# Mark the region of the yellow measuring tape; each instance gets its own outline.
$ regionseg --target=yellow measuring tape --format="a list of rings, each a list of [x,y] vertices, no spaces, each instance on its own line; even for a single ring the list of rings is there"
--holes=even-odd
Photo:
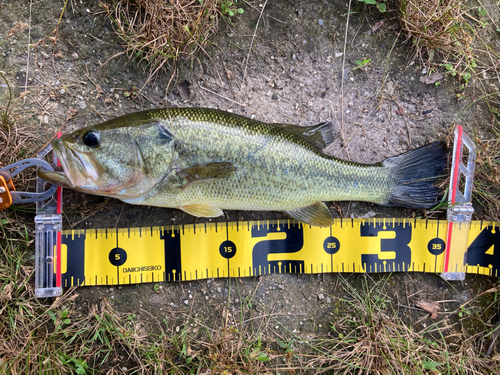
[[[293,220],[215,223],[158,227],[115,229],[69,230],[62,231],[61,267],[62,286],[89,285],[116,285],[148,282],[192,280],[216,277],[240,277],[279,273],[384,272],[422,272],[439,273],[443,271],[445,243],[448,224],[445,220],[389,219],[336,219],[334,225],[326,228],[312,227]],[[497,276],[500,268],[500,255],[494,251],[500,252],[500,235],[498,223],[473,221],[470,226],[466,258],[467,262],[462,269],[453,271]]]

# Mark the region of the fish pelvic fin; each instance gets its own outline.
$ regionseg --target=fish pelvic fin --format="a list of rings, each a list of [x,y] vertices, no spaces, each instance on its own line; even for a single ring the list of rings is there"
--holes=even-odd
[[[314,226],[327,227],[331,226],[334,221],[327,206],[322,202],[317,202],[312,205],[293,210],[286,211],[289,215],[298,220],[306,224]]]
[[[198,217],[217,217],[223,215],[223,211],[218,207],[214,205],[208,204],[192,204],[188,205],[184,205],[178,208],[191,215]]]
[[[387,159],[382,162],[383,166],[390,169],[391,176],[395,182],[395,187],[390,193],[387,202],[383,205],[390,206],[397,206],[416,209],[419,208],[430,208],[438,203],[438,198],[443,192],[433,184],[438,178],[443,177],[443,172],[447,163],[447,149],[445,143],[439,141],[430,144]]]

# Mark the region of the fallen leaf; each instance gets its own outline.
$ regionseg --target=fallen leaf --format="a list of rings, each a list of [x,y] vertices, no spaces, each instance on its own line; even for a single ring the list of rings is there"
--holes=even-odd
[[[438,315],[438,312],[440,309],[439,303],[425,300],[420,300],[415,302],[415,305],[420,308],[429,313],[431,319],[436,319]]]
[[[436,83],[438,81],[442,80],[444,77],[442,73],[438,72],[434,73],[430,74],[432,75],[425,75],[420,77],[420,81],[428,85]]]
[[[12,292],[14,288],[14,283],[12,282],[8,284],[0,291],[0,302],[5,302],[11,300],[12,296]]]
[[[383,21],[385,20],[382,20],[376,23],[372,26],[371,25],[371,29],[372,33],[374,33],[383,26],[385,22]]]

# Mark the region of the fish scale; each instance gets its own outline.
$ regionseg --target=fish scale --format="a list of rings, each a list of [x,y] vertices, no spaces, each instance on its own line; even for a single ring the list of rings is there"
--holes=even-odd
[[[179,203],[192,204],[201,200],[214,204],[223,209],[264,210],[287,210],[310,205],[318,201],[343,200],[365,200],[382,203],[388,194],[389,174],[385,168],[367,166],[344,161],[321,153],[308,141],[275,126],[232,115],[223,115],[214,111],[187,111],[183,109],[152,112],[151,118],[164,122],[180,140],[186,144],[189,155],[181,155],[190,165],[214,161],[231,161],[237,165],[237,171],[229,179],[191,188],[180,192],[160,186],[152,193],[155,205],[162,201],[171,201],[178,200]],[[210,134],[218,134],[217,140]],[[216,150],[209,153],[205,150]]]
[[[441,174],[446,162],[446,148],[440,141],[372,165],[355,163],[324,154],[321,150],[331,137],[331,130],[326,123],[310,127],[265,123],[219,110],[199,108],[170,108],[139,112],[123,116],[92,127],[78,130],[53,142],[53,147],[62,163],[64,172],[42,172],[42,178],[85,192],[118,198],[128,203],[178,208],[196,216],[213,217],[221,215],[223,209],[286,211],[293,217],[311,225],[328,226],[333,220],[323,201],[355,200],[414,208],[432,207],[441,191],[431,184]]]

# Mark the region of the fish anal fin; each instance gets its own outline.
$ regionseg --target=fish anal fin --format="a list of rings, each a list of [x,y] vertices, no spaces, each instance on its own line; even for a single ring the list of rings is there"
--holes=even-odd
[[[221,162],[211,162],[194,165],[179,171],[175,173],[185,181],[181,187],[181,188],[185,188],[194,184],[207,183],[222,179],[229,178],[236,170],[236,166],[230,162],[223,161]]]
[[[289,215],[298,220],[306,224],[314,226],[327,227],[333,225],[333,219],[327,206],[322,202],[317,202],[312,205],[293,210],[286,211]]]
[[[190,205],[185,205],[178,207],[183,211],[191,215],[198,217],[217,217],[222,215],[223,211],[218,207],[214,205],[208,204],[188,204]]]

